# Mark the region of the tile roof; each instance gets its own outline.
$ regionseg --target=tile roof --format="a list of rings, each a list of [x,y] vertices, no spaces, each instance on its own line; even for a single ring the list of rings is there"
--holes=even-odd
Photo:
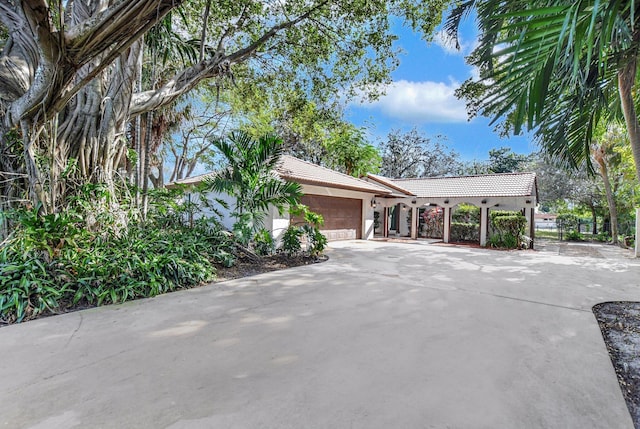
[[[377,175],[369,173],[366,177],[371,181],[376,182],[392,190],[408,196],[415,196],[413,193],[400,186],[392,179]],[[403,196],[401,195],[397,195],[394,191],[394,196]]]
[[[372,193],[378,195],[384,195],[392,193],[387,189],[374,183],[371,183],[351,176],[287,155],[281,157],[280,164],[276,167],[276,171],[280,178],[298,183],[344,189]],[[172,187],[178,184],[189,185],[195,185],[216,174],[212,172],[180,180],[167,185],[167,187]]]
[[[537,196],[536,179],[535,173],[507,173],[503,174],[494,174],[470,176],[426,178],[414,179],[390,179],[394,183],[420,197],[442,198],[447,197],[453,198],[460,197],[510,197]]]
[[[374,183],[369,182],[299,159],[288,155],[281,157],[281,162],[277,169],[279,176],[284,179],[304,184],[323,186],[360,191],[382,195],[389,194],[389,190]]]

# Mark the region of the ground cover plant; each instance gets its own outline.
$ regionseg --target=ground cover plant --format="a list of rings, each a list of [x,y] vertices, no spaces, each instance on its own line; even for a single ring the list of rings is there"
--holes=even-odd
[[[130,299],[153,296],[174,290],[191,287],[213,279],[216,272],[215,263],[224,263],[234,251],[234,243],[215,220],[201,220],[189,225],[182,221],[183,212],[168,207],[166,201],[158,203],[152,215],[144,222],[128,221],[126,227],[118,226],[115,222],[94,224],[92,228],[87,228],[87,220],[91,216],[78,205],[63,213],[39,215],[39,207],[18,209],[8,214],[14,227],[12,232],[0,246],[0,323],[20,322],[46,314],[63,312],[73,308],[124,302]]]

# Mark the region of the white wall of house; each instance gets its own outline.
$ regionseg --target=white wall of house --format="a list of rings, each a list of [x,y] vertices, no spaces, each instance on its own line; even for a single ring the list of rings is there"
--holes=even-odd
[[[235,207],[235,198],[228,195],[210,192],[206,194],[209,205],[216,209],[222,216],[221,221],[224,227],[231,231],[236,220],[231,214]],[[184,198],[197,205],[198,209],[194,213],[194,219],[207,218],[215,216],[214,211],[201,202],[201,195],[198,193],[186,193]],[[216,202],[216,199],[221,200],[227,203],[229,209],[226,209],[220,204]]]
[[[371,202],[376,195],[362,192],[311,185],[302,185],[303,194],[330,196],[343,198],[362,199],[362,239],[373,239],[374,231],[374,210],[371,206]],[[235,206],[235,198],[225,194],[207,193],[208,203],[214,206],[223,215],[221,221],[226,229],[231,230],[236,220],[231,214]],[[290,219],[289,213],[285,210],[281,215],[276,207],[271,206],[265,218],[264,224],[265,228],[271,232],[274,238],[279,242],[283,234],[289,225]],[[194,214],[194,218],[210,217],[214,213],[205,206],[199,203],[201,197],[197,194],[186,194],[184,198],[190,198],[192,202],[197,204],[199,208]],[[217,199],[224,200],[230,208],[226,209],[216,202],[216,198]]]

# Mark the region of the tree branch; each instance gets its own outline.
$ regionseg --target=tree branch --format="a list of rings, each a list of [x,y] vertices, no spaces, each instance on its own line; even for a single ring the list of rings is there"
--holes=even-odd
[[[270,28],[259,38],[247,46],[226,56],[221,49],[211,58],[205,61],[201,61],[183,71],[156,91],[148,91],[136,94],[132,97],[130,113],[134,116],[163,106],[172,102],[182,95],[194,88],[198,83],[205,79],[228,74],[232,65],[242,62],[254,54],[267,42],[285,29],[290,28],[309,18],[313,14],[328,4],[329,0],[323,0],[294,19],[283,22]]]

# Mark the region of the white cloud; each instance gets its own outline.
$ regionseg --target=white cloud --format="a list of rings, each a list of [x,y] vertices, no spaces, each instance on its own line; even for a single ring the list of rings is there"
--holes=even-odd
[[[460,43],[460,49],[457,48],[455,39],[449,35],[443,30],[439,30],[434,36],[434,42],[444,50],[447,54],[456,55],[460,55],[464,53],[462,40],[459,36],[458,42]]]
[[[458,35],[459,50],[456,46],[456,42],[454,38],[447,34],[443,29],[434,34],[434,43],[450,55],[468,56],[479,44],[478,39],[468,40],[464,39],[461,35]]]
[[[453,81],[449,83],[427,81],[423,82],[415,82],[400,80],[389,85],[386,89],[386,94],[373,102],[360,104],[361,107],[380,110],[386,116],[412,122],[425,123],[460,122],[467,122],[465,103],[455,97],[454,91],[459,87],[459,83]]]

